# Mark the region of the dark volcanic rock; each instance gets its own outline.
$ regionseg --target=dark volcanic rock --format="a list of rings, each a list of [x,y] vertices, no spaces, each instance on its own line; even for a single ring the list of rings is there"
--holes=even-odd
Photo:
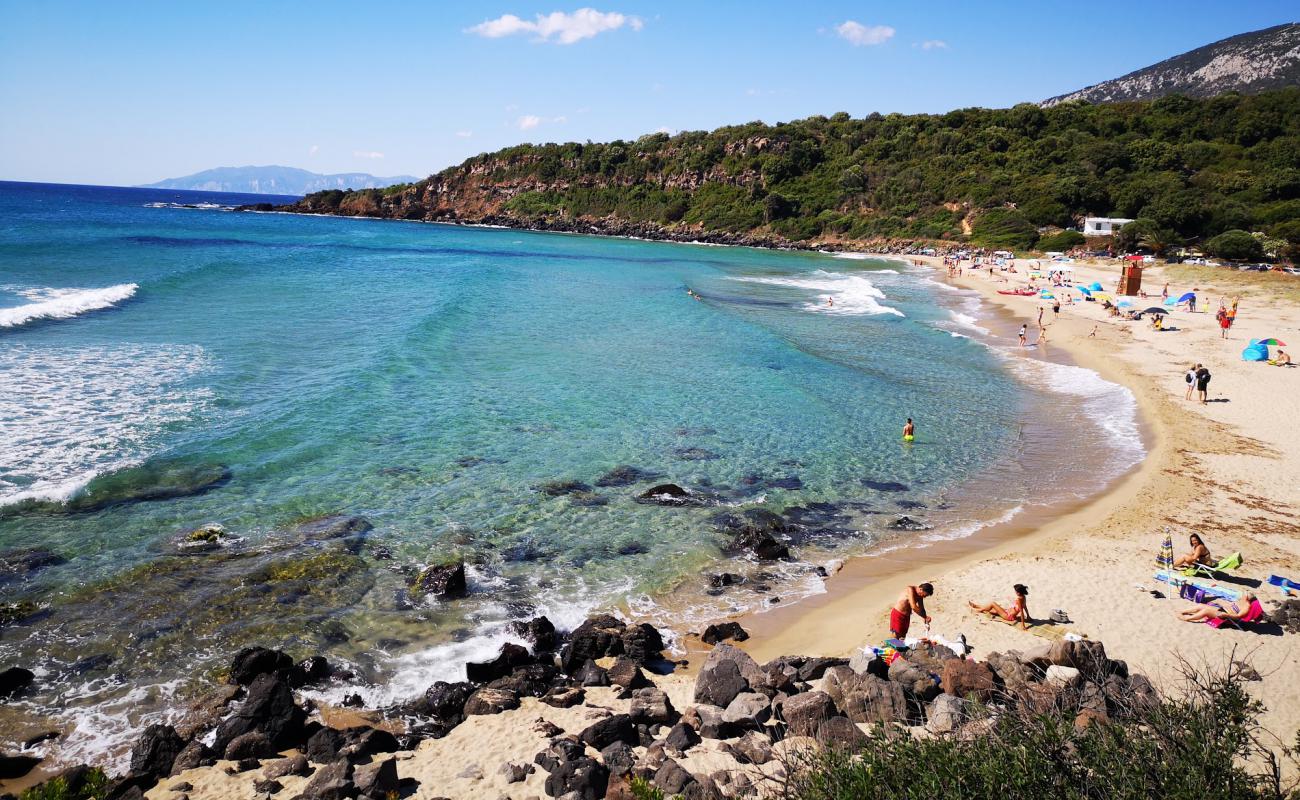
[[[584,687],[601,686],[606,686],[610,685],[610,681],[608,671],[598,665],[592,660],[588,659],[584,664],[575,677]]]
[[[813,736],[821,724],[836,713],[835,705],[830,696],[824,692],[812,691],[786,698],[780,705],[780,713],[787,725],[791,734],[798,736]]]
[[[264,732],[278,750],[300,744],[305,732],[306,713],[295,704],[289,683],[278,675],[264,673],[258,676],[248,688],[246,698],[233,715],[222,722],[217,731],[214,747],[220,752],[236,737],[254,730]]]
[[[226,747],[222,757],[227,760],[236,761],[251,758],[257,759],[270,758],[277,756],[277,751],[265,734],[259,731],[253,731],[234,738]]]
[[[557,643],[557,636],[555,627],[547,617],[540,616],[526,622],[516,621],[511,623],[512,631],[532,642],[536,653],[549,652],[554,650]]]
[[[464,710],[465,715],[487,715],[496,714],[519,707],[519,697],[516,692],[505,689],[485,687],[474,692],[465,703]]]
[[[779,538],[795,530],[783,517],[764,509],[749,509],[742,513],[724,512],[714,516],[711,521],[719,529],[731,533],[731,539],[725,550],[730,553],[751,552],[761,559],[768,560],[786,559],[790,556],[788,546]]]
[[[516,667],[510,675],[494,680],[487,685],[492,688],[506,689],[522,696],[541,697],[551,691],[557,684],[558,671],[551,664],[537,663]]]
[[[706,461],[719,459],[720,455],[712,451],[703,448],[693,447],[675,448],[674,454],[677,459],[688,461]]]
[[[337,760],[346,740],[342,731],[327,727],[322,727],[310,736],[306,743],[305,754],[310,763],[327,764]]]
[[[466,662],[467,679],[473,683],[486,683],[510,675],[516,667],[522,666],[533,663],[534,659],[525,647],[512,643],[506,643],[501,646],[498,657],[489,662]]]
[[[583,744],[572,738],[565,737],[552,740],[546,749],[536,754],[533,761],[547,772],[554,772],[559,765],[583,757],[585,753],[585,748]]]
[[[435,564],[424,568],[410,581],[409,587],[414,596],[431,596],[440,600],[446,600],[464,597],[467,593],[464,561],[458,561],[450,564]]]
[[[987,664],[960,659],[952,659],[944,662],[941,680],[941,687],[943,692],[961,699],[977,701],[981,703],[987,703],[993,698],[994,686],[994,674]]]
[[[364,535],[373,529],[373,525],[363,516],[333,515],[316,518],[300,523],[292,531],[307,541],[323,541]]]
[[[889,523],[886,527],[892,530],[917,531],[926,530],[930,529],[930,525],[922,521],[913,518],[909,516],[904,515]]]
[[[26,775],[43,760],[38,757],[22,754],[16,755],[0,754],[0,780],[9,780],[19,778]]]
[[[905,721],[907,717],[907,705],[902,685],[891,681],[886,681],[869,674],[859,675],[846,666],[832,667],[826,674],[826,691],[838,709],[854,722],[881,722],[886,724]]]
[[[218,754],[213,752],[198,739],[192,739],[177,755],[172,765],[171,775],[176,775],[186,770],[202,766],[209,766],[215,763]]]
[[[667,758],[654,775],[653,784],[669,796],[680,794],[694,779],[693,775],[682,767],[675,761]]]
[[[629,712],[634,722],[641,724],[671,724],[680,716],[674,708],[666,693],[655,687],[639,688],[632,692],[632,700]]]
[[[740,693],[756,688],[751,681],[761,682],[765,677],[761,669],[749,655],[727,644],[719,644],[709,655],[697,676],[694,697],[696,702],[726,708]]]
[[[596,480],[595,485],[599,487],[621,487],[656,478],[658,474],[640,469],[633,466],[621,465],[612,469]]]
[[[701,739],[697,732],[691,727],[684,723],[678,723],[672,727],[664,738],[664,745],[680,753],[684,753],[692,747],[700,743]]]
[[[827,747],[852,752],[859,750],[868,743],[869,737],[860,730],[849,718],[842,716],[834,716],[822,722],[818,727],[814,735],[817,740]]]
[[[168,776],[178,755],[185,745],[171,725],[154,724],[147,727],[132,749],[130,759],[130,775],[143,777],[155,781]]]
[[[657,485],[636,496],[635,500],[639,503],[675,507],[702,505],[704,499],[680,486],[671,483]]]
[[[620,741],[611,744],[601,750],[601,760],[612,776],[620,776],[628,774],[636,762],[636,756],[631,746],[624,742]]]
[[[341,800],[354,797],[358,791],[353,781],[353,766],[347,759],[340,759],[327,765],[319,767],[313,775],[299,796],[299,800]]]
[[[230,679],[239,686],[247,686],[262,674],[286,672],[294,666],[292,658],[283,652],[262,647],[243,648],[233,657],[230,669]]]
[[[353,779],[358,792],[363,796],[377,798],[385,798],[397,795],[400,789],[400,782],[398,776],[396,759],[390,757],[367,764],[355,767]]]
[[[639,741],[632,717],[626,714],[618,714],[597,721],[582,731],[579,735],[579,740],[599,750],[603,749],[614,742],[621,741],[635,746]]]
[[[33,672],[21,667],[11,667],[0,673],[0,698],[12,697],[32,684],[35,676]]]
[[[700,638],[707,644],[714,645],[724,640],[745,641],[750,637],[739,623],[732,621],[708,625]]]
[[[552,797],[572,797],[578,800],[599,800],[604,797],[608,786],[609,772],[603,765],[591,758],[581,757],[558,765],[545,780],[545,792]]]

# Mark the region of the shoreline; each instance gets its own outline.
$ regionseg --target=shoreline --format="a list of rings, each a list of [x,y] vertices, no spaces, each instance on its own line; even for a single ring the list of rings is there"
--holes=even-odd
[[[1167,453],[1168,440],[1162,420],[1154,413],[1149,399],[1133,387],[1138,377],[1082,348],[1052,342],[1068,359],[1043,359],[1056,363],[1071,364],[1093,371],[1104,380],[1130,389],[1137,401],[1137,419],[1146,453],[1139,463],[1112,478],[1087,497],[1027,507],[1009,519],[988,524],[966,536],[932,542],[907,540],[880,553],[869,553],[849,559],[840,572],[826,580],[826,593],[807,597],[792,605],[748,612],[736,617],[754,636],[752,646],[741,645],[760,661],[791,652],[816,652],[826,655],[849,655],[856,645],[846,645],[847,639],[862,638],[861,632],[851,632],[831,619],[857,610],[886,609],[896,598],[901,584],[918,583],[983,560],[1011,553],[1018,547],[1050,539],[1098,513],[1106,513],[1131,501],[1150,483]],[[1008,331],[1015,332],[1015,305],[979,283],[947,281],[948,285],[977,291],[982,304]],[[931,270],[943,270],[942,258],[870,253],[873,258],[907,262],[924,261]]]

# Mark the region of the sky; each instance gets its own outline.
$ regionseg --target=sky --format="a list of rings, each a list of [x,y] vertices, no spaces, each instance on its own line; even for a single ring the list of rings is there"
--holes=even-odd
[[[767,2],[610,0],[465,2],[195,1],[84,2],[0,0],[0,179],[132,186],[221,166],[281,164],[315,171],[425,176],[474,155],[517,143],[628,139],[656,131],[698,130],[759,120],[771,123],[815,115],[938,112],[969,106],[1003,107],[1079,89],[1231,35],[1300,19],[1295,0],[1170,0],[1088,4],[1047,0],[926,0],[922,2]]]

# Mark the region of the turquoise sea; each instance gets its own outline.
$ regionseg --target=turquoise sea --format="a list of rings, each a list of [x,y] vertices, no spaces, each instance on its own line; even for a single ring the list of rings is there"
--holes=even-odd
[[[680,628],[734,609],[792,602],[822,588],[814,565],[912,537],[962,537],[1027,505],[1091,494],[1143,455],[1131,394],[1080,368],[1012,351],[974,298],[905,262],[414,223],[228,212],[219,208],[266,198],[165,191],[0,183],[0,559],[0,603],[30,602],[21,619],[0,628],[0,662],[36,668],[41,688],[22,707],[78,726],[62,743],[68,760],[120,752],[129,734],[249,642],[325,654],[354,666],[358,690],[372,702],[395,700],[456,674],[465,659],[494,653],[512,621],[545,612],[564,627],[594,608],[623,608]],[[762,507],[798,523],[793,564],[761,565],[723,554],[716,514]],[[409,597],[405,582],[416,568],[455,557],[469,562],[470,597],[447,604]],[[318,540],[302,522],[334,514],[363,516],[374,529],[350,540]],[[701,507],[669,508],[634,502],[635,494],[667,481],[699,493]],[[225,528],[224,546],[208,552],[177,546],[179,536],[208,522]],[[647,476],[628,485],[597,487],[599,477],[624,464]],[[710,593],[708,574],[725,570],[752,576],[748,584]],[[561,480],[587,484],[575,494],[544,491]],[[918,421],[917,442],[899,441],[906,417]],[[1065,453],[1107,452],[1086,465]],[[895,530],[905,514],[923,530]]]

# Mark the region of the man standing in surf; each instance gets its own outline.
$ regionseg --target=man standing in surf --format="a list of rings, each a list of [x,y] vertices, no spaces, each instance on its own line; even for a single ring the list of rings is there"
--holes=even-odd
[[[904,639],[908,633],[912,614],[920,615],[928,627],[932,619],[926,612],[923,600],[933,594],[933,586],[929,582],[918,585],[911,585],[907,586],[890,612],[890,630],[895,638]]]
[[[905,426],[903,428],[903,442],[910,442],[914,441],[914,435],[915,427],[912,418],[907,418]]]

